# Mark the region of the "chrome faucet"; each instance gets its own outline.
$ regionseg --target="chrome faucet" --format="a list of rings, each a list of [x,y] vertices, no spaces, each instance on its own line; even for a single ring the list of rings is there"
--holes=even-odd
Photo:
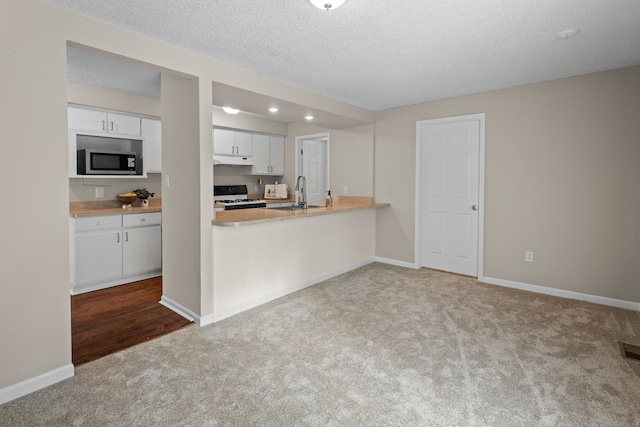
[[[306,179],[304,175],[300,175],[297,179],[295,189],[298,196],[297,206],[307,210],[306,184]]]

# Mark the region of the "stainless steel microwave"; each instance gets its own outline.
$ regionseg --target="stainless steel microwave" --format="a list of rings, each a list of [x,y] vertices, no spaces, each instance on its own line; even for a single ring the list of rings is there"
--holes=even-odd
[[[77,151],[77,175],[132,175],[136,174],[136,165],[138,160],[135,152],[131,152],[97,149],[81,149]]]

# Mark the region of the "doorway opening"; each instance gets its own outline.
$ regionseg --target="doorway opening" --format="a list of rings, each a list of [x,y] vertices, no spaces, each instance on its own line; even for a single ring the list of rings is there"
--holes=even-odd
[[[306,178],[307,203],[311,204],[324,202],[330,185],[330,134],[328,132],[316,134],[297,136],[295,144],[296,153],[295,162],[295,172],[296,178],[302,175]]]
[[[482,277],[484,205],[484,150],[485,114],[481,114],[417,121],[416,128],[415,257],[413,262],[416,268],[425,267],[475,277]]]

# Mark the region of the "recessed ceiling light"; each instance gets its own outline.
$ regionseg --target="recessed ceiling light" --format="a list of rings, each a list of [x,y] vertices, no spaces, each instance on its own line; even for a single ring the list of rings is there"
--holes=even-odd
[[[228,114],[233,115],[237,114],[239,111],[240,110],[229,107],[222,107],[223,111],[224,111]]]
[[[305,116],[305,119],[310,121],[311,120],[315,119],[314,118],[314,116],[309,114]]]
[[[269,108],[269,110],[271,113],[275,113],[279,111],[280,110],[276,107],[273,107]]]
[[[579,29],[567,29],[556,34],[556,38],[561,39],[566,39],[574,36],[578,34],[580,31]]]

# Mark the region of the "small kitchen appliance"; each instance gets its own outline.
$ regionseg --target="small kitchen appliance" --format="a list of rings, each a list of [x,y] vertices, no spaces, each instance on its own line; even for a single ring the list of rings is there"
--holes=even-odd
[[[95,149],[81,149],[77,151],[77,171],[78,175],[136,175],[136,170],[137,157],[135,152]]]
[[[248,191],[246,185],[228,185],[220,186],[216,185],[214,188],[214,203],[223,205],[223,210],[228,210],[254,208],[266,207],[266,201],[261,199],[250,199],[247,197]]]

